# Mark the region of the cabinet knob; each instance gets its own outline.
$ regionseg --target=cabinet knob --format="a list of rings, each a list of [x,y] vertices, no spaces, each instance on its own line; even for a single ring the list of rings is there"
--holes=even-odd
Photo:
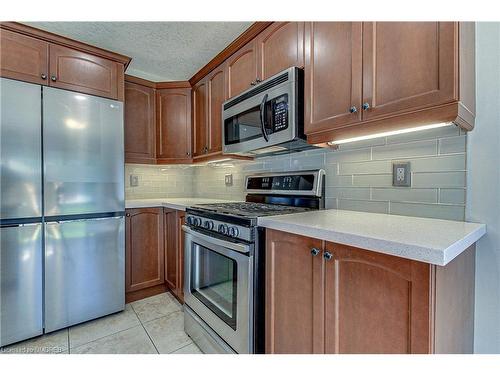
[[[256,84],[262,82],[262,80],[258,78],[256,78],[255,82]]]
[[[47,78],[47,75],[43,73],[41,75],[41,79],[44,80]]]
[[[349,112],[352,113],[356,113],[357,111],[357,110],[356,106],[352,106],[349,108]]]
[[[368,110],[370,108],[370,104],[368,102],[364,102],[362,106],[363,110]]]
[[[188,152],[185,154],[189,157],[191,154],[192,153]]]
[[[126,216],[129,217],[130,217],[130,213],[126,213]]]
[[[250,84],[251,86],[255,86],[257,83],[254,81],[253,80]]]
[[[58,78],[54,75],[52,75],[51,78],[51,80],[55,82],[57,79]]]
[[[324,259],[327,260],[327,261],[332,259],[333,258],[333,254],[327,251],[325,251],[323,255]]]
[[[317,256],[320,252],[320,250],[316,248],[312,248],[311,251],[310,250],[312,256]]]

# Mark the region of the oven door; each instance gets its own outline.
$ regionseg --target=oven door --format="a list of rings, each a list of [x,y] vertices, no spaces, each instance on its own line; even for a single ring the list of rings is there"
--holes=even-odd
[[[250,245],[226,241],[200,233],[184,225],[183,229],[185,233],[185,266],[184,299],[186,304],[212,329],[230,346],[238,353],[250,353],[253,346],[253,320],[251,314],[253,307],[253,257]]]

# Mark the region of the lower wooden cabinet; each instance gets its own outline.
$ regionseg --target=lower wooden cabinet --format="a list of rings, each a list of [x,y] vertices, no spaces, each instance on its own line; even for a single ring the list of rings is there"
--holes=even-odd
[[[183,270],[184,264],[183,259],[184,239],[182,228],[184,222],[185,212],[171,209],[155,207],[156,208],[148,208],[126,209],[126,216],[126,299],[127,303],[164,292],[168,290],[183,304]]]
[[[163,208],[126,209],[126,292],[133,292],[158,285],[163,284],[165,280],[164,273],[164,244],[163,239],[164,227]]]
[[[266,353],[471,353],[473,348],[474,276],[474,247],[470,248],[445,267],[441,267],[397,257],[267,229],[266,240]]]
[[[183,302],[183,280],[184,238],[182,230],[182,225],[184,222],[185,212],[183,211],[164,209],[165,221],[165,236],[164,240],[165,244],[165,265],[166,285],[173,295]]]

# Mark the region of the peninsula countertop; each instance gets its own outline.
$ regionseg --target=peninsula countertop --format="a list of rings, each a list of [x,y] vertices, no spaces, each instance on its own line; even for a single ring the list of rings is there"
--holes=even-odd
[[[263,217],[258,220],[259,226],[360,248],[437,265],[444,266],[477,241],[486,233],[486,225],[475,223],[384,214],[329,209],[324,210],[293,214]]]

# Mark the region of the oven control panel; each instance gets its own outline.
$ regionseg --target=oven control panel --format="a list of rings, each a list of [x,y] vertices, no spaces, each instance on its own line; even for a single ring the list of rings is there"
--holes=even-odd
[[[190,227],[204,229],[204,230],[218,233],[221,235],[236,239],[240,239],[249,242],[253,241],[254,239],[252,228],[242,226],[211,219],[204,217],[191,214],[186,215],[186,222]]]

